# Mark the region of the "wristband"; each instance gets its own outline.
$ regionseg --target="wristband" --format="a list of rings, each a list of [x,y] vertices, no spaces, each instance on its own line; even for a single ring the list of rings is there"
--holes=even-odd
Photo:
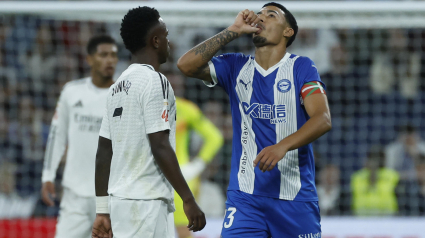
[[[109,196],[96,196],[96,213],[99,214],[109,214]]]

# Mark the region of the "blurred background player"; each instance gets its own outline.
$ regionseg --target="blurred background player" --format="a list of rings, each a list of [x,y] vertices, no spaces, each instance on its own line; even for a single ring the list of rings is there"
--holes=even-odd
[[[229,95],[234,126],[234,134],[231,172],[226,205],[226,213],[221,234],[223,238],[248,236],[253,237],[317,237],[321,235],[320,218],[317,193],[315,186],[315,167],[311,143],[331,129],[331,119],[326,94],[316,67],[309,58],[290,54],[286,50],[295,39],[298,27],[294,16],[282,5],[273,2],[266,4],[256,15],[253,11],[245,10],[240,12],[233,25],[193,48],[179,59],[178,68],[186,75],[204,80],[205,84],[211,87],[218,85],[224,88]],[[252,34],[253,42],[256,48],[254,57],[241,54],[225,54],[217,57],[213,56],[225,45],[244,34]]]
[[[183,207],[189,221],[187,226],[190,230],[197,231],[203,229],[206,223],[204,214],[198,206],[180,170],[175,152],[176,134],[176,104],[173,90],[165,76],[158,72],[160,65],[166,62],[169,52],[168,29],[156,9],[148,7],[139,7],[130,10],[123,18],[121,26],[121,35],[126,48],[132,53],[132,63],[121,75],[117,81],[110,89],[107,98],[106,108],[99,136],[99,141],[96,159],[96,174],[95,178],[96,196],[96,219],[93,226],[92,237],[129,237],[164,238],[174,237],[174,224],[173,213],[175,209],[173,200],[174,194],[173,187],[183,200]]]
[[[223,144],[223,137],[219,129],[209,120],[204,116],[198,106],[192,102],[183,98],[184,92],[184,82],[181,76],[177,75],[171,75],[167,78],[169,79],[176,96],[177,117],[176,124],[176,153],[179,164],[181,167],[182,173],[190,188],[195,197],[198,195],[201,181],[199,176],[204,170],[207,164],[211,162],[214,157]],[[174,216],[176,226],[179,238],[188,238],[192,236],[186,226],[188,222],[183,210],[183,201],[176,193],[174,198],[176,209]],[[191,161],[190,154],[190,138],[191,132],[195,132],[203,138],[203,144],[198,153]]]
[[[60,96],[52,122],[46,150],[42,178],[42,199],[48,206],[55,206],[52,198],[56,197],[54,182],[57,169],[67,146],[66,163],[62,184],[64,191],[60,206],[60,213],[56,229],[56,237],[78,238],[90,237],[92,224],[95,218],[95,201],[94,184],[88,181],[94,181],[96,146],[109,86],[113,85],[113,77],[118,60],[117,53],[117,45],[112,37],[105,35],[101,35],[90,38],[87,47],[87,61],[91,68],[90,77],[69,82],[64,87]]]

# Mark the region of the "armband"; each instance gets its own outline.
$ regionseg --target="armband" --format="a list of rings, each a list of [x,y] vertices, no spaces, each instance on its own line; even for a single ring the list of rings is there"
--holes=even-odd
[[[307,97],[314,94],[326,94],[326,92],[322,85],[319,81],[313,81],[305,84],[303,86],[301,90],[301,95],[303,100]]]

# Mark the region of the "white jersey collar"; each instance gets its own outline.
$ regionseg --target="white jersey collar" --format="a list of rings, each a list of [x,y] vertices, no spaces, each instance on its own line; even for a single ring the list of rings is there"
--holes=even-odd
[[[155,71],[154,67],[152,65],[146,64],[134,63],[130,65],[129,68],[131,67],[138,66],[144,66],[154,71]]]
[[[268,76],[271,73],[281,65],[285,62],[287,61],[287,60],[291,55],[291,54],[287,52],[284,56],[278,63],[271,67],[267,70],[264,70],[256,61],[254,57],[254,63],[255,67],[260,74],[264,77]]]
[[[110,89],[108,88],[100,88],[93,84],[95,83],[92,82],[92,78],[90,77],[88,77],[85,79],[87,83],[87,87],[91,90],[97,92],[102,92],[107,91]]]

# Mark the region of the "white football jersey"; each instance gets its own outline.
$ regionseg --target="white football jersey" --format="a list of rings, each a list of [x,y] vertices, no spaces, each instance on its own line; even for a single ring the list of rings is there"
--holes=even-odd
[[[112,141],[113,153],[110,171],[108,193],[113,196],[130,199],[165,199],[173,202],[173,188],[157,165],[152,153],[151,146],[149,141],[148,134],[166,130],[170,130],[169,141],[175,151],[175,129],[176,109],[174,92],[166,77],[155,71],[152,66],[143,64],[131,64],[110,88],[107,98],[106,109],[99,135]]]
[[[45,156],[42,178],[42,182],[50,181],[54,181],[57,169],[66,147],[68,146],[66,158],[66,164],[62,184],[78,195],[88,197],[90,196],[95,197],[94,179],[95,171],[95,163],[99,132],[106,102],[106,98],[108,93],[108,88],[98,88],[92,82],[91,78],[83,78],[85,79],[76,80],[69,82],[64,86],[60,96],[50,130]]]

